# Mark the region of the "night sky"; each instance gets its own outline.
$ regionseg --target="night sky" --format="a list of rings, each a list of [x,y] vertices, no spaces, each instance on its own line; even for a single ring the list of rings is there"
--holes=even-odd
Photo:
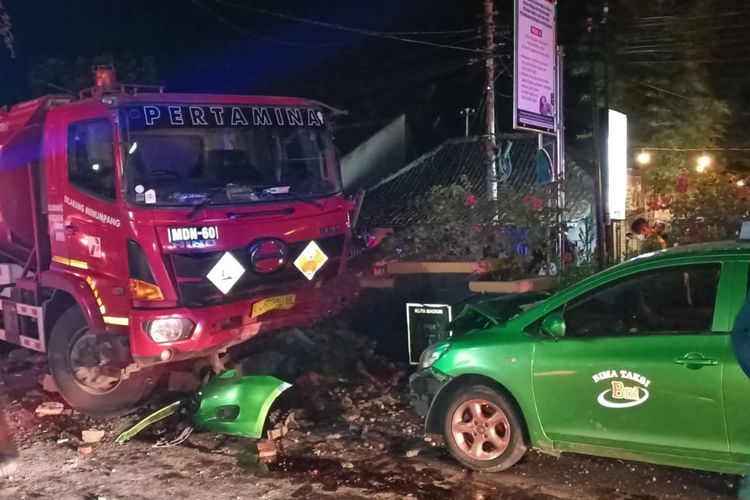
[[[318,99],[351,112],[342,125],[353,132],[351,142],[356,142],[404,111],[423,115],[436,139],[463,134],[463,121],[458,112],[466,106],[477,108],[482,96],[482,76],[481,53],[400,42],[307,24],[245,10],[244,5],[370,31],[406,32],[419,31],[447,31],[451,33],[394,35],[473,49],[480,48],[479,30],[482,0],[386,0],[370,1],[330,0],[313,2],[225,0],[127,0],[116,2],[33,0],[3,0],[11,16],[17,55],[11,60],[6,50],[0,50],[0,103],[7,104],[30,96],[27,77],[29,70],[47,58],[93,57],[100,54],[129,52],[135,57],[154,56],[159,79],[169,91],[193,92],[289,94]],[[509,104],[510,76],[506,71],[497,81],[501,109]],[[498,2],[498,23],[508,32],[512,2]],[[510,45],[498,48],[501,53],[510,52]],[[477,118],[473,126],[478,132],[482,124]]]

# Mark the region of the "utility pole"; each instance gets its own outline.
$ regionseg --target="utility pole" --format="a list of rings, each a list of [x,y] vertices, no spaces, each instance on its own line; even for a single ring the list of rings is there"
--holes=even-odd
[[[485,57],[486,77],[485,81],[486,103],[486,135],[488,136],[486,144],[487,156],[487,167],[486,171],[487,183],[487,194],[489,199],[493,200],[497,199],[496,167],[497,148],[495,114],[495,94],[494,90],[495,80],[495,47],[494,34],[495,30],[494,9],[494,0],[484,0]]]

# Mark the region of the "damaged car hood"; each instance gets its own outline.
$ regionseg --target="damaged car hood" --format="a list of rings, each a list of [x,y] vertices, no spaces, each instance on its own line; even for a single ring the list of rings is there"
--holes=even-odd
[[[531,292],[520,294],[510,294],[497,298],[467,304],[459,315],[447,327],[453,332],[453,336],[462,336],[478,330],[481,330],[504,323],[541,301],[551,296],[551,292]]]

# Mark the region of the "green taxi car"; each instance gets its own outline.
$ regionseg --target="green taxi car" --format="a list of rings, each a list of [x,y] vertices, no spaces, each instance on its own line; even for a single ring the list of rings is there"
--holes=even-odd
[[[679,247],[634,259],[596,275],[554,295],[527,294],[506,296],[467,306],[453,323],[453,338],[426,348],[410,382],[415,408],[426,417],[426,432],[443,435],[449,451],[462,465],[475,470],[499,471],[513,466],[531,447],[547,453],[573,452],[738,474],[750,465],[750,381],[741,370],[731,348],[730,333],[733,322],[747,295],[750,275],[750,242],[727,242]]]

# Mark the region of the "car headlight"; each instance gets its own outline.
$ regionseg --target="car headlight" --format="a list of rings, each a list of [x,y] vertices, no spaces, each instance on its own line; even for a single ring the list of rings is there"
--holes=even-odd
[[[440,343],[436,343],[424,350],[420,357],[419,364],[419,369],[427,368],[431,366],[449,350],[451,344],[448,342],[442,342]]]
[[[155,342],[160,343],[171,342],[184,339],[191,335],[195,325],[191,320],[184,318],[162,318],[148,321],[144,326],[148,334]]]

